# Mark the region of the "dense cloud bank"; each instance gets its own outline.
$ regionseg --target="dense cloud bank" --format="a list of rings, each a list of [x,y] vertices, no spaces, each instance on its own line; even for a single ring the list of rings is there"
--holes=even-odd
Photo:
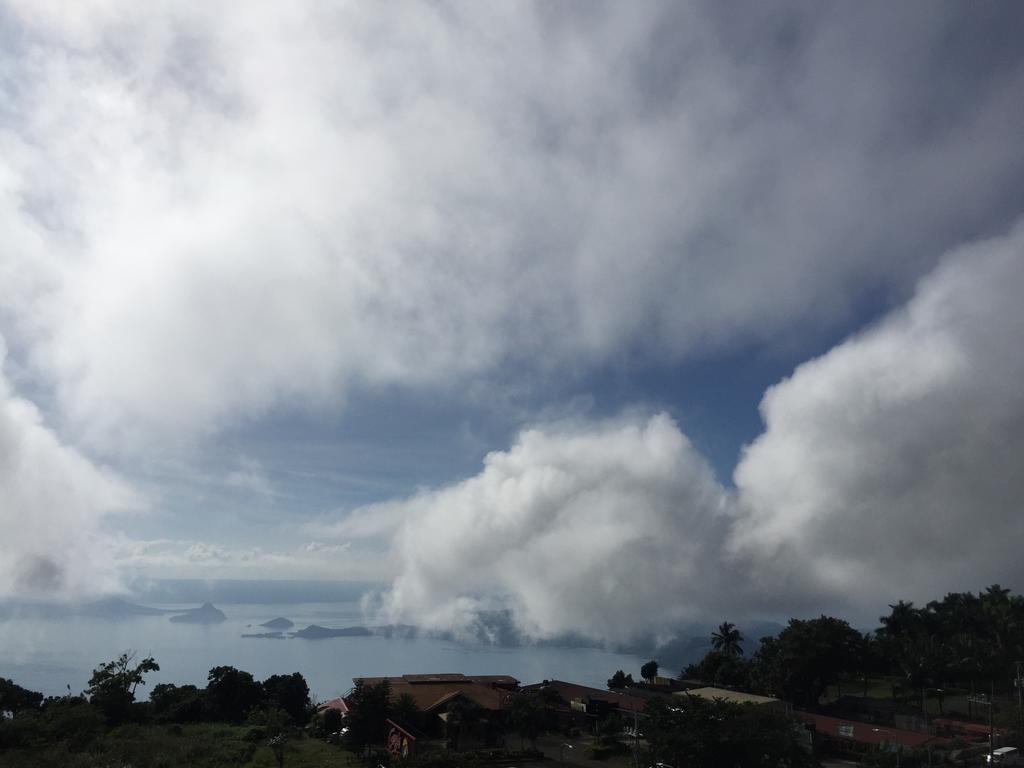
[[[115,566],[244,569],[322,576],[321,564],[338,562],[338,574],[396,577],[373,607],[391,619],[458,626],[480,611],[506,611],[535,638],[572,630],[612,638],[661,628],[702,612],[821,606],[915,593],[926,583],[961,588],[1015,579],[1022,457],[1021,230],[940,258],[952,245],[1004,230],[1021,209],[1020,97],[1024,76],[1015,4],[977,8],[938,2],[864,5],[674,3],[354,4],[179,2],[0,0],[0,334],[10,349],[0,386],[0,593],[102,588]],[[537,422],[466,481],[361,509],[286,552],[247,541],[207,542],[169,525],[147,542],[104,535],[110,513],[137,505],[132,490],[99,465],[108,461],[172,493],[174,483],[151,469],[162,459],[184,478],[201,473],[198,447],[268,416],[300,412],[337,419],[353,392],[383,410],[394,392],[516,400],[517,414],[546,410],[546,381],[583,381],[615,366],[670,365],[746,348],[769,353],[850,327],[866,305],[902,303],[925,274],[910,303],[769,390],[762,405],[766,432],[744,451],[732,488],[724,487],[673,420],[647,412],[610,421]],[[221,484],[276,505],[270,517],[289,515],[291,501],[255,463],[239,462]]]
[[[726,15],[718,4],[427,4],[411,8],[374,4],[256,3],[243,13],[225,3],[31,2],[6,4],[0,126],[1,301],[13,320],[5,331],[35,376],[57,392],[62,419],[78,438],[107,451],[220,430],[279,406],[336,407],[353,387],[457,385],[473,377],[501,376],[505,365],[569,372],[628,355],[671,360],[836,323],[872,289],[904,290],[959,233],[1004,223],[1023,171],[1016,118],[1024,71],[999,43],[1000,20],[954,4],[756,8]],[[957,69],[958,82],[936,90],[933,57]]]
[[[394,549],[403,570],[382,602],[387,619],[441,626],[472,626],[476,611],[505,604],[524,633],[539,638],[574,631],[614,641],[647,631],[669,631],[687,618],[795,610],[872,611],[897,598],[920,598],[988,582],[1016,583],[1024,574],[1018,549],[1024,530],[1024,387],[1024,303],[1024,227],[1008,236],[968,247],[949,255],[920,285],[909,303],[868,330],[804,365],[766,393],[762,405],[766,431],[745,450],[735,475],[735,492],[722,487],[673,421],[664,415],[620,422],[541,427],[524,432],[509,451],[490,454],[480,475],[449,487],[419,494],[405,503]]]

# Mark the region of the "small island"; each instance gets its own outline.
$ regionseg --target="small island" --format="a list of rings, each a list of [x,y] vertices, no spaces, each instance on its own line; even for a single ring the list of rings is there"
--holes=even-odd
[[[274,630],[284,630],[292,628],[294,626],[294,622],[284,617],[278,617],[262,624],[259,626]]]
[[[208,601],[198,608],[192,609],[170,617],[170,622],[185,623],[197,623],[206,624],[219,623],[225,621],[227,617],[224,613],[215,607]]]
[[[329,628],[314,624],[296,632],[292,633],[294,637],[309,639],[318,639],[340,637],[369,636],[373,634],[368,628],[359,626],[336,629]]]

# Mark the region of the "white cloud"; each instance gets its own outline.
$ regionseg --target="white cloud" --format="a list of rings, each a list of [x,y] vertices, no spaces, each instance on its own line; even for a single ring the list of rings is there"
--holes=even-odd
[[[351,542],[347,542],[339,544],[334,544],[316,541],[309,542],[303,547],[304,551],[314,553],[337,554],[350,551],[352,547]]]
[[[70,8],[36,0],[13,3],[9,19],[19,49],[5,57],[4,111],[0,134],[0,220],[11,237],[0,255],[0,276],[15,274],[17,287],[0,295],[36,375],[58,392],[61,416],[92,446],[211,433],[281,405],[336,406],[352,386],[428,385],[493,375],[505,363],[569,371],[636,353],[674,359],[714,346],[769,339],[809,321],[817,328],[843,316],[859,293],[880,284],[899,288],[928,263],[935,242],[979,220],[977,201],[1001,201],[1021,164],[1011,119],[1024,76],[1011,69],[970,90],[971,110],[944,115],[943,129],[921,136],[891,125],[894,106],[929,95],[905,61],[944,51],[949,13],[936,12],[899,20],[899,44],[869,50],[836,43],[845,34],[891,29],[892,16],[789,13],[761,22],[791,36],[794,50],[750,45],[742,22],[721,23],[713,6],[495,7],[256,4],[243,13],[220,3],[149,5],[104,0]]]
[[[361,506],[348,513],[340,521],[320,520],[304,524],[303,529],[311,534],[336,539],[344,538],[357,539],[388,539],[399,529],[409,513],[409,505],[402,501],[389,501]]]
[[[925,599],[998,581],[1014,586],[1024,575],[1018,548],[1024,534],[1024,387],[1024,302],[1024,224],[1006,237],[970,245],[950,254],[920,285],[908,304],[869,329],[804,365],[766,393],[762,405],[766,430],[745,452],[735,474],[736,492],[723,489],[674,423],[664,415],[642,422],[540,427],[523,433],[509,451],[490,454],[480,475],[388,506],[389,520],[402,519],[394,547],[401,571],[382,601],[385,618],[442,626],[467,626],[482,609],[509,608],[520,629],[535,638],[573,631],[613,640],[669,628],[681,619],[760,615],[797,611],[852,611],[864,619],[898,598]],[[365,525],[370,508],[353,518]]]
[[[334,579],[360,581],[390,579],[394,574],[387,560],[377,551],[353,550],[348,545],[313,542],[297,547],[268,549],[257,546],[242,547],[212,542],[162,539],[149,541],[132,539],[123,535],[115,539],[111,552],[111,562],[117,571],[126,576],[140,575],[149,578],[287,578]]]
[[[634,635],[639,625],[667,627],[715,601],[707,580],[707,568],[715,565],[715,543],[724,534],[726,495],[708,467],[667,415],[586,425],[556,425],[524,431],[509,451],[489,454],[479,476],[436,491],[420,493],[406,502],[407,516],[394,545],[401,572],[379,607],[385,620],[410,621],[432,627],[463,627],[483,608],[509,607],[519,627],[534,638],[572,632],[619,639]]]
[[[665,362],[744,342],[777,344],[837,322],[874,290],[901,295],[959,233],[985,231],[1020,200],[1019,112],[1024,70],[1016,59],[965,55],[948,43],[976,15],[953,6],[870,10],[849,6],[722,15],[717,5],[423,5],[256,3],[243,13],[226,3],[9,2],[0,59],[0,326],[34,391],[55,393],[47,422],[4,383],[0,393],[0,490],[4,495],[3,582],[96,584],[106,570],[96,531],[103,516],[130,503],[124,486],[69,445],[143,464],[178,439],[217,434],[276,409],[335,409],[353,388],[430,387],[472,381],[476,391],[542,391],[544,374],[572,375],[639,359]],[[916,585],[930,574],[928,552],[940,553],[950,578],[1011,572],[1013,470],[1020,465],[1019,328],[1019,235],[951,257],[903,312],[801,369],[765,399],[766,434],[747,452],[735,478],[742,498],[728,558],[722,558],[723,512],[733,503],[675,425],[664,419],[537,427],[465,483],[362,509],[310,535],[373,540],[396,534],[399,577],[384,606],[392,614],[453,621],[499,592],[534,635],[574,629],[616,637],[633,625],[667,623],[717,599],[735,605],[750,583],[723,584],[748,568],[759,586],[814,598],[861,579],[865,593],[893,583],[883,557]],[[124,555],[130,563],[251,573],[254,562],[283,574],[311,554],[193,542]],[[346,551],[330,573],[388,572],[376,552]],[[266,494],[274,490],[258,467],[241,467],[216,481]],[[948,59],[960,79],[937,78],[929,62]],[[974,529],[964,519],[980,508],[991,527]]]
[[[272,483],[267,475],[260,462],[243,457],[238,462],[239,466],[228,473],[224,479],[225,484],[230,487],[246,490],[258,496],[273,499],[277,494]]]
[[[747,510],[732,534],[731,549],[758,562],[754,582],[767,593],[819,595],[831,600],[874,604],[900,597],[924,598],[1000,581],[1020,588],[1022,569],[1018,546],[1024,533],[1024,352],[1024,226],[1018,226],[1009,236],[968,246],[950,255],[921,285],[905,308],[823,356],[799,367],[792,376],[767,392],[762,404],[766,432],[748,447],[734,476]]]
[[[63,444],[45,424],[36,406],[14,395],[0,370],[0,597],[15,595],[67,598],[117,587],[117,573],[111,566],[109,536],[102,531],[103,519],[112,513],[142,508],[142,500],[113,473],[90,462],[73,448]],[[3,345],[0,337],[0,369],[3,361]]]

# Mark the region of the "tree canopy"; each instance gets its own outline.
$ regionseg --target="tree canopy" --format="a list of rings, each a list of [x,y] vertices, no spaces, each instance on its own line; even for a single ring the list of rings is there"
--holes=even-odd
[[[135,693],[137,686],[144,683],[143,676],[147,673],[159,670],[159,666],[151,656],[132,666],[134,654],[127,651],[114,660],[103,664],[94,670],[86,690],[89,700],[102,711],[108,722],[115,724],[126,721],[130,709],[135,700]]]
[[[722,766],[742,766],[746,768],[809,768],[817,763],[801,743],[801,733],[787,716],[761,707],[690,697],[684,702],[656,698],[647,703],[644,732],[651,749],[653,762],[692,768],[718,768]]]
[[[719,625],[717,632],[712,633],[712,646],[714,650],[719,651],[729,656],[739,656],[743,655],[743,650],[741,644],[744,638],[736,626],[729,622],[724,622]]]
[[[256,682],[251,674],[229,666],[219,666],[210,670],[206,690],[206,700],[212,719],[229,722],[240,722],[256,707],[262,703],[263,697],[262,685]]]
[[[656,679],[659,667],[658,661],[652,660],[642,665],[640,672],[642,678],[647,681],[652,682]]]

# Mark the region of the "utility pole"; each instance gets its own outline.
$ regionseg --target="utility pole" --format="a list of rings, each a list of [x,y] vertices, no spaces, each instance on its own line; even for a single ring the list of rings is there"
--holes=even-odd
[[[1024,679],[1022,679],[1022,666],[1024,666],[1024,662],[1016,661],[1016,672],[1015,685],[1017,693],[1018,705],[1018,738],[1024,737]]]

